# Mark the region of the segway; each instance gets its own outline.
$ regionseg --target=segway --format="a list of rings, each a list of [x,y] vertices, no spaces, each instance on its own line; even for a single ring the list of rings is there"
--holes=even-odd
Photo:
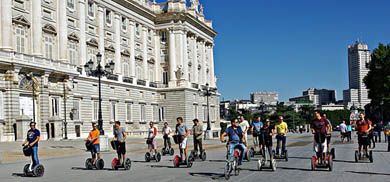
[[[146,162],[150,162],[151,160],[155,160],[156,162],[160,162],[161,160],[161,154],[158,152],[154,152],[154,151],[153,147],[150,147],[150,151],[148,152],[146,152],[145,156],[145,160]],[[150,140],[149,137],[146,142],[148,146],[148,147],[153,145],[152,142],[153,142],[151,138]]]
[[[370,161],[368,162],[373,163],[373,153],[371,149],[367,155],[367,151],[365,149],[367,145],[363,145],[363,155],[356,150],[355,153],[355,161],[356,163],[361,162],[365,162]],[[368,135],[362,135],[362,139],[368,140]]]
[[[313,171],[318,169],[320,168],[325,169],[329,169],[327,170],[332,171],[333,169],[333,158],[330,156],[327,157],[327,159],[324,159],[324,150],[322,146],[323,141],[322,143],[324,137],[321,137],[321,133],[315,133],[315,143],[317,140],[319,144],[320,142],[319,150],[321,153],[321,162],[319,162],[319,158],[318,160],[316,156],[314,156],[312,157],[311,162],[311,168]],[[325,144],[326,146],[326,143]]]
[[[250,157],[255,157],[256,155],[260,156],[264,155],[262,153],[262,151],[258,150],[260,151],[256,151],[254,147],[251,147],[250,149],[252,156]]]
[[[263,140],[263,147],[262,151],[263,155],[266,159],[262,158],[261,157],[258,161],[257,167],[258,165],[258,170],[261,171],[264,169],[271,169],[272,171],[276,171],[276,162],[274,154],[275,151],[273,150],[271,154],[274,157],[272,161],[271,160],[271,156],[269,156],[269,160],[267,160],[267,152],[269,155],[269,149],[270,148],[266,147],[264,139],[264,135],[262,136]]]
[[[191,150],[190,155],[189,153],[189,158],[194,159],[192,160],[201,159],[201,161],[205,161],[207,157],[207,155],[204,149],[200,152],[200,155],[199,153],[194,151],[195,150]]]
[[[285,159],[283,160],[288,161],[288,150],[282,151],[279,155],[279,150],[277,155],[274,149],[272,152],[274,156],[275,159]],[[283,136],[278,134],[276,138],[279,138]],[[279,142],[279,139],[277,139],[277,142]],[[279,146],[281,146],[280,144]]]
[[[187,168],[191,168],[193,164],[193,159],[191,157],[193,156],[189,156],[187,160],[183,160],[180,156],[181,155],[176,155],[173,160],[173,164],[175,168],[177,168],[181,166],[186,166]],[[177,135],[174,135],[173,137],[175,144],[179,144],[180,145],[181,136]],[[185,152],[181,149],[180,153],[181,153]]]
[[[167,147],[169,148],[162,148],[161,153],[163,156],[166,155],[168,155],[173,156],[174,154],[174,149],[172,148]]]
[[[36,165],[34,160],[33,159],[33,154],[32,156],[33,151],[31,146],[27,145],[23,147],[23,152],[25,156],[29,156],[30,158],[30,164],[27,164],[25,165],[23,170],[24,176],[29,177],[42,177],[44,174],[44,166],[41,164]]]
[[[85,168],[90,170],[96,168],[94,169],[100,170],[104,168],[104,160],[102,159],[96,159],[95,163],[94,163],[92,158],[88,158],[85,162]],[[91,151],[93,146],[93,144],[91,142],[87,141],[85,145],[86,145],[87,151]]]
[[[112,169],[115,170],[119,170],[117,169],[121,168],[125,170],[130,170],[132,165],[132,163],[130,159],[131,158],[126,158],[123,162],[123,164],[120,164],[120,159],[116,158],[114,158],[112,162]],[[111,141],[111,145],[114,150],[117,150],[117,148],[119,144],[119,142],[117,141]]]

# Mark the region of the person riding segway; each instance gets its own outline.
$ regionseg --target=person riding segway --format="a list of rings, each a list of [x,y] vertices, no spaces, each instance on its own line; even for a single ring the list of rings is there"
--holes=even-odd
[[[331,141],[331,133],[333,130],[333,128],[331,122],[327,118],[326,114],[323,114],[323,118],[327,120],[330,125],[330,131],[326,133],[328,133],[326,137],[327,147],[327,154],[331,156],[332,156],[333,159],[335,159],[335,149],[330,147]]]
[[[169,127],[167,122],[165,122],[162,131],[164,142],[164,147],[161,151],[161,153],[163,156],[167,154],[168,154],[172,156],[174,155],[174,150],[171,146],[171,142],[170,135],[172,133],[172,129]]]
[[[283,120],[283,116],[279,116],[278,121],[278,122],[275,126],[276,131],[277,135],[276,134],[277,143],[275,156],[275,159],[285,159],[287,162],[288,160],[288,151],[286,150],[287,134],[289,130],[288,129],[287,122],[286,124]],[[282,146],[281,149],[281,153],[280,150],[280,142]]]
[[[244,151],[246,151],[246,148],[244,144],[245,140],[245,137],[244,132],[239,125],[238,121],[239,120],[235,119],[231,121],[231,126],[226,129],[221,135],[220,140],[221,138],[221,142],[225,142],[224,137],[227,135],[229,139],[229,144],[228,142],[229,147],[228,148],[230,149],[229,154],[227,157],[229,157],[233,158],[233,153],[236,148],[238,148],[241,152],[240,154],[238,166],[239,166],[242,164],[244,157]],[[233,159],[229,159],[227,160],[231,160]]]
[[[175,130],[176,134],[174,136],[174,140],[176,144],[179,144],[180,157],[179,155],[176,155],[173,161],[174,167],[179,167],[182,165],[184,165],[188,167],[188,168],[192,167],[193,159],[187,157],[188,153],[187,152],[187,136],[189,135],[189,131],[186,125],[183,124],[183,119],[182,117],[178,117],[177,119],[176,132]],[[183,158],[185,155],[185,157],[183,160]],[[184,156],[183,156],[183,152],[184,154]]]
[[[261,128],[263,127],[263,123],[261,122],[261,118],[262,117],[258,116],[256,117],[256,121],[252,123],[251,132],[253,136],[253,140],[254,146],[250,148],[253,158],[256,155],[262,155],[262,151],[263,143],[261,133]],[[256,149],[258,145],[259,149],[257,152]]]
[[[40,139],[40,132],[36,127],[36,123],[34,122],[30,122],[30,129],[27,134],[27,138],[25,140],[22,145],[23,147],[23,152],[25,156],[29,156],[30,158],[30,164],[25,164],[23,172],[24,172],[24,176],[29,176],[40,177],[44,175],[44,167],[43,165],[39,163],[38,154],[38,143]],[[28,144],[28,145],[25,144],[29,143]]]
[[[117,151],[118,158],[114,158],[112,162],[112,169],[117,170],[119,169],[117,168],[123,168],[126,170],[130,170],[131,166],[131,162],[130,158],[126,158],[126,143],[125,143],[127,136],[125,129],[122,127],[120,127],[120,123],[119,121],[115,121],[115,125],[114,136],[113,140],[111,142],[113,149]]]
[[[100,132],[97,128],[97,127],[96,123],[92,123],[92,125],[93,129],[90,132],[86,140],[86,144],[87,150],[91,152],[92,158],[88,158],[85,163],[85,167],[88,169],[93,169],[94,167],[99,170],[104,168],[104,162],[100,155],[100,142],[99,140]],[[97,159],[96,157],[97,154]]]
[[[149,152],[148,151],[145,155],[145,160],[146,162],[150,162],[151,160],[155,160],[156,162],[160,162],[161,158],[161,154],[157,151],[157,144],[156,140],[157,130],[155,126],[154,128],[153,122],[150,122],[149,125],[150,125],[148,137],[146,142],[148,146]]]
[[[332,171],[333,167],[333,161],[332,157],[327,155],[327,146],[326,137],[328,133],[330,130],[330,124],[327,119],[321,117],[319,111],[314,111],[314,114],[316,118],[311,124],[311,128],[312,132],[314,135],[314,143],[313,147],[315,152],[316,152],[316,156],[313,156],[311,160],[311,164],[312,170],[314,170],[318,168],[326,168],[330,170],[328,171]]]
[[[263,147],[262,149],[263,157],[264,158],[259,159],[258,162],[258,168],[260,171],[264,169],[264,168],[268,168],[272,170],[272,171],[276,171],[276,161],[274,158],[274,154],[272,150],[272,137],[274,134],[274,129],[270,124],[269,120],[268,119],[264,122],[264,126],[261,129],[261,139]],[[268,158],[270,160],[267,160],[267,155],[267,153],[269,157]]]
[[[369,138],[368,136],[373,128],[371,125],[372,124],[370,120],[366,120],[365,117],[364,113],[361,113],[360,115],[360,119],[356,124],[356,128],[358,136],[358,151],[355,151],[355,162],[364,161],[365,161],[368,159],[372,164],[373,160],[373,156],[372,151],[369,151]],[[364,147],[363,151],[365,151],[362,154],[362,148]]]
[[[198,159],[202,159],[200,160],[205,161],[207,156],[202,144],[203,144],[203,126],[200,124],[198,119],[194,119],[193,122],[194,123],[191,133],[193,136],[194,148],[195,149],[190,152],[189,158],[194,159],[192,160]],[[199,148],[200,150],[197,149]]]

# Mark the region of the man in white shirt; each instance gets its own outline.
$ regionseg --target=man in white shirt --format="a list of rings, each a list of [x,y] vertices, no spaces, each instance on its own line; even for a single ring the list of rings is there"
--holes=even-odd
[[[245,120],[244,116],[240,116],[240,120],[239,125],[243,131],[245,136],[245,140],[244,144],[247,148],[247,132],[250,126],[247,120]]]

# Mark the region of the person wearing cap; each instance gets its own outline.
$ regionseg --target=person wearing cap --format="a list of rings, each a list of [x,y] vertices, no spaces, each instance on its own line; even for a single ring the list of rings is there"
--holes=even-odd
[[[202,152],[203,151],[202,140],[203,130],[203,126],[200,124],[198,119],[194,119],[193,122],[194,124],[191,133],[193,135],[194,149],[196,155],[198,152],[198,151]],[[198,146],[199,148],[200,150],[198,150]]]
[[[28,130],[27,137],[24,141],[22,145],[23,146],[25,146],[28,142],[28,145],[32,148],[33,154],[32,152],[33,163],[33,167],[39,164],[38,153],[38,142],[40,139],[40,132],[37,128],[36,130],[36,123],[34,122],[30,122],[30,130]]]

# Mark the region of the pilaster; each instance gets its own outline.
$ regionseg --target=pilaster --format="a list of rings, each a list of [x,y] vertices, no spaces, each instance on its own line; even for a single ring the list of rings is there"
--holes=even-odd
[[[80,45],[79,43],[80,49],[80,61],[78,66],[79,66],[83,67],[86,63],[87,56],[86,37],[86,26],[85,22],[86,12],[85,0],[79,0],[79,20],[80,26],[79,24],[80,30]],[[83,68],[83,74],[85,74],[85,70]]]
[[[41,15],[42,13],[41,2],[40,0],[36,0],[34,1],[30,1],[31,4],[32,2],[32,8],[31,12],[32,16],[32,54],[37,56],[41,56],[42,54],[42,44],[41,46],[42,38],[42,30]]]
[[[6,50],[12,50],[12,26],[12,0],[1,0],[1,11],[2,35],[2,48]]]
[[[122,65],[121,56],[121,40],[120,36],[121,32],[120,27],[120,15],[115,13],[114,28],[115,26],[115,73],[121,76],[121,69]]]
[[[142,43],[143,47],[143,62],[144,80],[148,80],[149,79],[148,72],[148,65],[147,61],[148,57],[148,39],[147,41],[148,37],[148,29],[147,27],[143,25],[142,27],[143,33],[143,45]]]
[[[98,5],[98,27],[99,45],[99,51],[102,56],[101,61],[101,65],[105,66],[105,45],[104,40],[105,36],[104,29],[104,22],[105,24],[104,17],[104,7],[103,7],[100,5]]]
[[[57,1],[57,12],[58,16],[57,17],[58,21],[57,25],[58,25],[59,38],[59,42],[58,46],[59,50],[58,52],[59,60],[66,62],[68,62],[67,57],[67,44],[68,40],[67,35],[67,12],[66,14],[67,8],[64,7],[67,7],[66,1]]]

